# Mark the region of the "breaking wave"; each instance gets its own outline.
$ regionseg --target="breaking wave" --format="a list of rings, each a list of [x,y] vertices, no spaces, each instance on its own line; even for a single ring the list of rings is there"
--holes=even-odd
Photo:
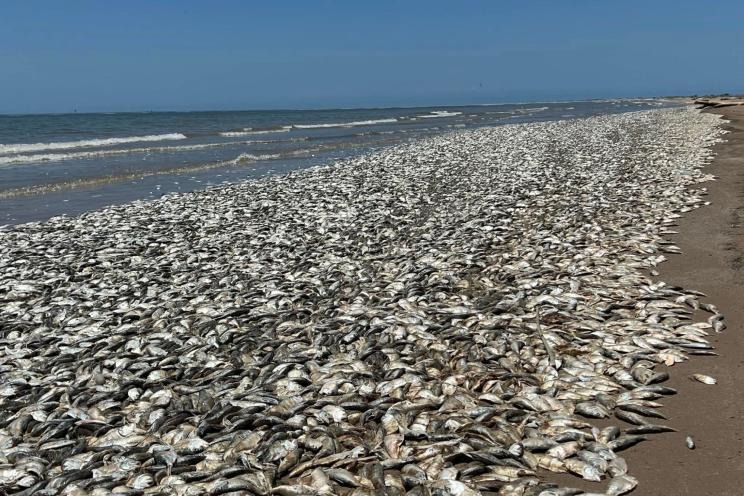
[[[179,140],[188,138],[184,134],[178,133],[167,134],[110,138],[60,142],[38,143],[0,144],[0,155],[5,155],[15,153],[22,153],[42,151],[111,146],[127,143],[142,142],[148,142],[170,140]]]
[[[219,135],[226,137],[236,137],[252,135],[263,134],[270,134],[282,132],[287,132],[291,130],[292,126],[281,126],[283,127],[258,129],[254,128],[245,128],[241,130],[220,132]]]
[[[339,123],[330,123],[308,124],[296,124],[291,127],[295,129],[310,129],[325,128],[348,127],[364,126],[389,123],[397,123],[399,119],[391,118],[384,119],[369,120],[359,121],[355,121]]]
[[[213,143],[178,146],[144,147],[137,148],[117,149],[64,153],[0,156],[0,165],[33,163],[93,158],[142,153],[174,153],[184,151],[192,151],[215,148],[230,146],[235,146],[262,143],[268,143],[271,141],[256,141],[246,140],[244,141],[236,141]]]
[[[428,114],[415,116],[418,118],[437,118],[457,116],[462,114],[462,112],[442,111],[433,111]]]

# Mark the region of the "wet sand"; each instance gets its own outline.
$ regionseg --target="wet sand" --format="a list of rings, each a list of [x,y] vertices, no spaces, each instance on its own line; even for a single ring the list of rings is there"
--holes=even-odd
[[[660,266],[660,278],[668,283],[704,292],[708,297],[705,301],[715,304],[726,316],[728,329],[710,339],[720,357],[694,357],[689,361],[670,368],[671,379],[665,384],[678,389],[679,394],[664,400],[664,412],[671,418],[667,423],[680,432],[650,436],[650,440],[625,452],[631,471],[641,482],[633,495],[644,496],[669,495],[697,495],[738,496],[744,494],[744,341],[742,335],[744,328],[744,106],[723,108],[707,111],[722,115],[732,122],[724,127],[732,132],[726,135],[727,142],[716,145],[716,160],[705,170],[717,176],[719,180],[703,184],[708,188],[711,205],[689,213],[682,218],[675,230],[680,232],[671,239],[683,250],[681,255],[668,255],[669,261]],[[718,379],[718,385],[706,385],[688,380],[692,373],[708,374]],[[688,434],[694,439],[697,448],[690,450],[685,447],[685,438]]]

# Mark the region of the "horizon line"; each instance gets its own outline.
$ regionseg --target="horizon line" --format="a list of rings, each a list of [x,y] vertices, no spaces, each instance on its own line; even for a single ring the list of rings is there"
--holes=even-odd
[[[263,108],[243,108],[221,109],[187,110],[129,110],[123,111],[109,110],[76,112],[77,110],[61,112],[19,112],[8,113],[0,112],[0,117],[15,117],[53,115],[66,115],[115,114],[177,113],[245,112],[261,112],[284,111],[296,112],[307,111],[356,110],[376,110],[442,107],[462,107],[485,106],[517,105],[551,103],[586,102],[591,102],[607,100],[658,100],[678,98],[687,98],[700,95],[667,95],[663,96],[604,97],[575,99],[532,100],[518,101],[509,101],[488,103],[446,104],[372,106],[346,107],[304,107],[291,108],[287,107]]]

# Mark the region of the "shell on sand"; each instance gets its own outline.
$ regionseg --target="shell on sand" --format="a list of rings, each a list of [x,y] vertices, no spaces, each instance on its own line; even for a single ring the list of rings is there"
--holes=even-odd
[[[690,320],[699,294],[655,281],[647,274],[674,248],[663,237],[676,217],[704,202],[696,183],[711,179],[699,170],[711,159],[710,146],[721,138],[716,116],[678,109],[509,126],[446,134],[307,171],[37,223],[0,230],[0,487],[18,494],[381,494],[535,494],[554,487],[536,476],[543,468],[593,480],[612,477],[615,495],[636,485],[618,452],[646,439],[641,433],[664,431],[664,426],[643,427],[660,414],[658,399],[675,391],[663,385],[666,365],[712,349],[706,340],[714,325]],[[638,423],[596,428],[592,418],[612,416]]]

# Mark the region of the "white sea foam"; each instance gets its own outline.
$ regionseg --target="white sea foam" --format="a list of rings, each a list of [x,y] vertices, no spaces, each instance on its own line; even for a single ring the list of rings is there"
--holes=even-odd
[[[186,139],[186,136],[180,133],[171,133],[169,134],[122,137],[73,141],[44,143],[0,144],[0,155],[41,151],[112,146],[127,143]]]
[[[398,122],[398,120],[393,118],[388,118],[382,119],[360,121],[356,121],[340,123],[330,123],[294,125],[292,127],[296,129],[309,129],[324,128],[347,127],[363,126]]]
[[[218,133],[222,136],[227,137],[236,137],[252,135],[261,134],[270,134],[282,132],[287,132],[291,130],[293,126],[282,126],[284,127],[273,129],[261,129],[245,128],[240,131],[228,131]]]
[[[63,153],[36,154],[22,155],[0,156],[0,165],[61,161],[93,158],[142,153],[175,153],[185,151],[192,151],[229,146],[254,144],[259,143],[269,143],[270,141],[245,140],[243,141],[236,141],[190,145],[176,146],[146,147],[122,149],[116,149]]]
[[[417,118],[433,118],[450,117],[460,115],[462,114],[462,112],[440,111],[433,111],[429,113],[431,114],[419,115],[418,114]]]
[[[235,164],[233,165],[249,162],[253,162],[263,160],[269,160],[278,158],[281,156],[278,154],[265,154],[257,155],[248,153],[244,153],[227,163],[231,164]]]
[[[543,107],[536,107],[530,108],[518,109],[519,112],[531,113],[543,111],[549,109],[549,107],[545,106]]]

